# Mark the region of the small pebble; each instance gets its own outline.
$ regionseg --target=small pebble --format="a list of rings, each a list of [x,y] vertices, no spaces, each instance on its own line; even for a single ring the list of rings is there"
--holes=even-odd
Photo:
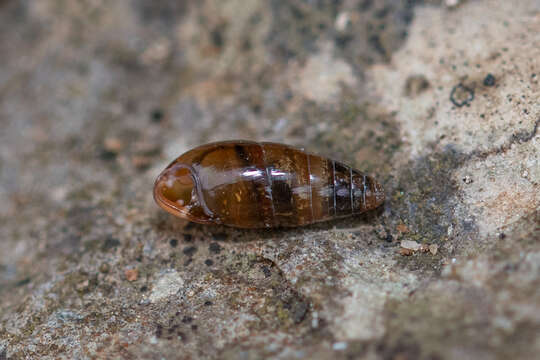
[[[490,73],[484,78],[483,82],[484,86],[486,86],[490,87],[494,85],[495,85],[495,77],[491,74]]]
[[[334,26],[335,26],[336,30],[341,32],[345,30],[347,26],[350,22],[350,15],[348,12],[344,11],[338,14],[336,18]]]
[[[152,43],[145,49],[140,58],[141,62],[146,65],[153,65],[161,63],[166,60],[169,56],[171,52],[171,43],[167,38],[162,38]]]
[[[104,141],[103,145],[104,149],[110,152],[114,153],[118,153],[124,149],[125,145],[119,138],[113,137],[109,137],[104,140]]]
[[[414,251],[410,249],[400,248],[399,251],[400,255],[405,256],[409,256],[413,255]]]
[[[102,263],[99,267],[99,271],[104,274],[109,272],[110,270],[110,265],[107,263]]]
[[[399,224],[398,226],[397,224],[396,230],[400,232],[401,233],[408,233],[409,231],[408,227],[404,224]]]
[[[138,270],[136,269],[126,269],[124,273],[127,280],[131,282],[137,280],[138,276]]]
[[[416,251],[420,250],[421,246],[422,245],[416,242],[417,241],[407,240],[403,240],[401,243],[401,248],[408,249],[415,251]]]

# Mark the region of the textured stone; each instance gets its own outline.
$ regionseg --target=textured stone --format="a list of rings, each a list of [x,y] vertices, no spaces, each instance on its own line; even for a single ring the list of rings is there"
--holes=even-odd
[[[533,359],[540,350],[539,242],[540,176],[540,20],[538,1],[241,1],[6,1],[0,1],[0,271],[0,359],[178,358],[207,359]],[[378,212],[303,228],[244,231],[223,227],[194,225],[167,215],[154,204],[151,191],[156,174],[178,155],[203,142],[239,138],[285,142],[343,161],[377,175],[387,191],[386,205]],[[418,244],[416,251],[400,247],[404,244]]]

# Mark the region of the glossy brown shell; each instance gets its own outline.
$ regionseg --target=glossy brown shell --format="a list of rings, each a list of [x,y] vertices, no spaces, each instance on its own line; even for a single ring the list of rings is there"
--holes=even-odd
[[[258,228],[284,226],[299,226],[360,213],[376,208],[385,201],[382,186],[373,179],[342,163],[305,152],[287,145],[266,142],[260,143],[248,141],[227,141],[203,145],[185,153],[172,162],[157,178],[154,187],[154,198],[160,207],[175,215],[197,223],[211,223],[243,228]]]

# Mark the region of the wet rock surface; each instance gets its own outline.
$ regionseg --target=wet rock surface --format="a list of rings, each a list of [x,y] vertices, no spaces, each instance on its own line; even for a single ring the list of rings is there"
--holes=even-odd
[[[36,358],[325,359],[532,359],[540,350],[540,209],[540,8],[537,1],[327,1],[57,1],[26,1],[0,0],[0,235],[0,359]],[[344,161],[375,175],[385,185],[387,200],[384,207],[367,215],[300,228],[249,231],[187,223],[158,210],[151,193],[154,178],[175,156],[203,142],[237,138],[284,142]]]

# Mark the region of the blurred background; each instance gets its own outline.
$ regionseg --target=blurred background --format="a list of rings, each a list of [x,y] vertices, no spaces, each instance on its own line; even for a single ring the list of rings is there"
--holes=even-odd
[[[540,349],[539,243],[540,175],[539,107],[540,7],[539,1],[457,0],[243,0],[209,1],[0,0],[0,358],[226,358],[230,359],[289,358],[451,359],[532,358]],[[174,157],[202,143],[230,139],[284,142],[339,160],[376,176],[386,187],[388,201],[378,213],[300,229],[253,231],[195,225],[172,217],[155,207],[151,192],[154,178]]]

